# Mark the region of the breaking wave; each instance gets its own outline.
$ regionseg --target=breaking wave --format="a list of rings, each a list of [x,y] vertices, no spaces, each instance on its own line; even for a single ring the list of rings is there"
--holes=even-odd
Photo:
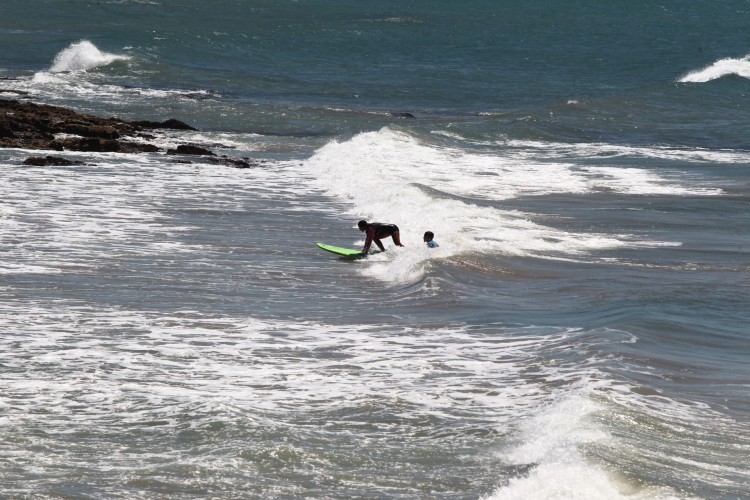
[[[737,75],[750,80],[750,54],[742,58],[738,59],[728,58],[721,59],[706,67],[699,70],[693,71],[682,77],[678,82],[689,83],[702,83],[732,75]]]
[[[49,71],[49,72],[54,73],[85,71],[99,67],[106,66],[116,61],[129,60],[130,56],[112,54],[100,51],[94,44],[86,40],[83,40],[72,44],[57,54]]]

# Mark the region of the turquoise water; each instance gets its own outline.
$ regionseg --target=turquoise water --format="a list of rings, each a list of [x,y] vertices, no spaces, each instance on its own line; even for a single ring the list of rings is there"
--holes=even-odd
[[[158,133],[153,140],[165,150],[181,140],[263,162],[243,170],[197,161],[182,163],[162,153],[131,155],[55,152],[83,164],[40,168],[21,164],[39,151],[0,150],[0,382],[0,492],[8,498],[750,498],[748,404],[750,213],[750,51],[747,34],[750,4],[746,1],[645,3],[529,2],[180,1],[10,1],[0,7],[0,97],[68,106],[78,111],[132,119],[182,119],[201,131]],[[314,247],[316,241],[355,248],[364,243],[355,223],[361,218],[399,224],[404,245],[356,262],[343,261]],[[426,249],[421,235],[432,230],[441,248]]]

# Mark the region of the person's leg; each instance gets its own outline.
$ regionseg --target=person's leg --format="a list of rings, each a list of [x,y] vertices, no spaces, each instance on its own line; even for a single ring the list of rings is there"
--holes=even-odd
[[[381,251],[385,251],[385,248],[380,240],[381,239],[374,239],[375,244],[378,246]]]
[[[398,231],[394,231],[396,232],[392,233],[392,237],[394,242],[397,246],[403,247],[403,246],[400,241],[400,232]]]

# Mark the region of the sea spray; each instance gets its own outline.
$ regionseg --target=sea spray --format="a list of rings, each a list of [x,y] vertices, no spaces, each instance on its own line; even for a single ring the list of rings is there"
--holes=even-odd
[[[750,54],[742,58],[737,59],[733,58],[727,58],[721,59],[706,67],[699,70],[693,71],[680,78],[679,82],[686,83],[703,83],[721,78],[727,76],[736,75],[745,78],[750,79]]]
[[[55,73],[82,71],[87,71],[99,67],[106,66],[116,61],[130,60],[128,56],[119,55],[102,52],[92,43],[86,40],[83,40],[72,44],[57,54],[48,72]]]

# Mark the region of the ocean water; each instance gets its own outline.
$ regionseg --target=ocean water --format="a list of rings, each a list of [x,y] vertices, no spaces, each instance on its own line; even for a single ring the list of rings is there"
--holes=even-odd
[[[4,0],[0,6],[0,97],[59,105],[81,112],[139,120],[182,119],[200,132],[160,131],[153,140],[164,149],[186,141],[259,163],[247,170],[201,162],[181,163],[165,154],[53,153],[83,164],[32,168],[22,160],[50,152],[0,149],[0,496],[4,498],[137,498],[750,499],[750,1],[653,2],[253,0],[36,0]],[[315,241],[356,248],[364,243],[355,223],[361,218],[399,224],[404,245],[353,263],[319,251]],[[432,230],[441,247],[428,250],[421,235]]]

